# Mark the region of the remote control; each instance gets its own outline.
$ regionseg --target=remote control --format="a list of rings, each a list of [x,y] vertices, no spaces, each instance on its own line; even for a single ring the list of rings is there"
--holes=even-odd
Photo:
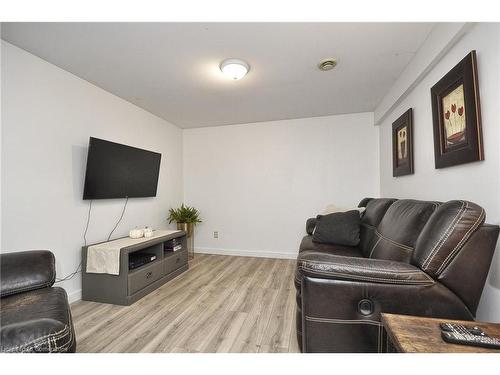
[[[471,334],[481,336],[487,336],[479,327],[475,326],[471,328],[460,324],[450,323],[442,323],[441,322],[440,327],[442,331],[453,332],[458,332],[462,334]]]
[[[442,338],[447,342],[456,344],[467,345],[485,347],[485,348],[500,349],[500,338],[489,337],[479,327],[467,327],[461,324],[449,323],[440,323]]]

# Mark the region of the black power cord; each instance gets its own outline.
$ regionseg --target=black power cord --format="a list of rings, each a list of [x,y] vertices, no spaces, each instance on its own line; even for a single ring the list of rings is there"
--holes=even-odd
[[[91,216],[92,206],[92,200],[90,200],[88,214],[87,218],[86,225],[83,236],[84,240],[84,246],[88,245],[87,244],[87,241],[86,236],[89,226]],[[76,270],[68,275],[60,279],[58,278],[57,277],[55,283],[57,283],[69,280],[73,278],[74,276],[80,272],[81,264],[82,266],[81,260]]]
[[[127,206],[128,201],[129,197],[126,197],[125,203],[119,219],[110,233],[107,240],[109,241],[114,231],[115,231],[122,220]],[[57,283],[65,281],[72,279],[75,275],[79,273],[82,263],[81,260],[76,270],[68,275],[60,279],[58,278],[57,277],[55,283]],[[83,235],[84,241],[84,246],[87,246],[87,241],[86,236],[89,226],[91,216],[92,204],[92,200],[90,200],[88,215],[85,230]]]
[[[110,233],[108,237],[107,241],[109,241],[113,233],[117,228],[121,221],[123,217],[127,206],[128,200],[130,198],[126,197],[125,203],[120,217],[113,229]]]
[[[88,245],[87,244],[87,241],[86,236],[89,226],[90,219],[91,215],[92,203],[94,201],[90,200],[88,215],[87,220],[86,227],[83,235],[84,241],[84,246]]]

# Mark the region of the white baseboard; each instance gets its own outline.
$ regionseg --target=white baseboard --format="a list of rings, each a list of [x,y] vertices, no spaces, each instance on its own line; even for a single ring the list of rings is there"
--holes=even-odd
[[[82,290],[80,289],[70,293],[66,293],[68,294],[68,300],[70,304],[77,301],[81,300],[82,296]]]
[[[243,256],[250,257],[278,258],[279,259],[297,259],[297,253],[274,252],[270,251],[241,250],[211,248],[199,247],[195,249],[195,253],[219,255]]]

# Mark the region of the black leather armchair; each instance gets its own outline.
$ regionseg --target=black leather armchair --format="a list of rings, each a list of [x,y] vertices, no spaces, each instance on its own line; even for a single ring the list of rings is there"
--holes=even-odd
[[[499,232],[499,226],[484,224],[485,211],[476,204],[467,201],[431,202],[411,200],[379,199],[364,199],[359,205],[367,207],[361,221],[361,241],[358,247],[316,244],[309,234],[302,241],[297,262],[295,283],[297,291],[297,332],[299,343],[303,352],[384,352],[386,343],[380,319],[381,313],[389,313],[466,320],[473,320],[488,272]],[[311,234],[314,227],[314,219],[309,219],[306,226],[307,233]]]
[[[76,352],[76,339],[66,292],[61,288],[52,286],[55,281],[55,257],[50,251],[25,251],[27,252],[5,253],[0,255],[0,281],[0,352]]]

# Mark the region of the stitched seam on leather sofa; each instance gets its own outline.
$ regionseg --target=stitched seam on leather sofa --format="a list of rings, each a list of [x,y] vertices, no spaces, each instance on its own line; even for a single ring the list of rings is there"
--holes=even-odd
[[[71,342],[72,340],[72,333],[70,328],[68,326],[68,333],[65,335],[59,337],[55,337],[53,336],[48,338],[47,340],[48,348],[49,352],[57,352],[61,351],[67,347]],[[69,338],[63,345],[59,346],[57,344],[59,339],[60,340],[61,340],[67,336],[69,336]],[[37,348],[41,347],[42,345],[41,343]]]
[[[52,338],[59,339],[69,335],[71,332],[68,325],[65,325],[64,328],[59,331],[45,335],[46,336],[39,337],[27,343],[22,344],[15,347],[10,348],[6,351],[10,352],[17,351],[22,348],[24,349],[34,349],[42,345]]]
[[[408,246],[400,243],[389,238],[383,235],[376,229],[375,232],[375,234],[387,241],[396,246],[404,249],[409,251],[413,251],[413,247]]]
[[[49,352],[59,352],[66,351],[73,341],[73,333],[70,325],[66,325],[63,330],[67,331],[59,335],[53,334],[46,335],[43,340],[39,338],[26,344],[20,345],[14,348],[9,350],[10,352],[14,351],[27,352],[33,352],[42,347],[46,345]],[[57,342],[63,339],[69,335],[69,339],[62,345],[58,347]],[[18,349],[23,348],[20,350]]]
[[[324,276],[336,276],[341,278],[353,280],[370,281],[385,283],[397,284],[418,285],[422,284],[429,285],[433,285],[434,283],[433,279],[427,278],[430,280],[414,280],[392,279],[360,275],[341,273],[337,272],[321,271],[309,269],[305,268],[301,266],[300,269],[309,273]]]
[[[55,280],[55,278],[54,278],[48,282],[39,284],[30,285],[25,287],[17,288],[15,289],[1,294],[0,297],[5,297],[16,294],[33,290],[46,288],[51,286]]]
[[[377,246],[381,240],[382,239],[380,236],[379,238],[374,245],[370,253],[369,258],[371,258],[374,251]]]
[[[73,331],[72,326],[73,328],[72,321],[71,311],[68,305],[68,311],[67,309],[69,331],[70,337],[68,341],[60,347],[59,348],[55,348],[59,351],[67,351],[67,350],[72,343],[73,341]]]
[[[365,280],[378,281],[378,280],[396,283],[416,284],[433,284],[434,280],[425,274],[425,278],[428,280],[404,279],[398,279],[382,277],[378,276],[360,275],[349,273],[345,273],[333,271],[324,271],[316,270],[308,268],[301,267],[302,270],[310,273],[314,273],[320,275],[324,275],[329,276],[327,275],[338,276],[343,277],[355,280]],[[382,276],[387,276],[386,274]]]
[[[478,218],[465,234],[459,242],[446,258],[438,269],[436,273],[439,275],[447,266],[451,261],[459,250],[461,249],[463,245],[470,237],[481,224],[482,221],[485,216],[485,212],[483,208]]]
[[[459,221],[461,216],[465,211],[466,204],[462,200],[462,205],[453,219],[450,223],[448,227],[443,234],[434,245],[429,254],[423,262],[422,267],[424,270],[430,262],[430,258],[434,256],[433,254],[439,250],[446,241],[450,234],[453,230],[455,226]]]
[[[345,320],[335,319],[319,318],[311,317],[306,315],[305,320],[310,322],[317,323],[340,324],[348,325],[351,324],[355,324],[372,325],[377,327],[377,352],[381,354],[382,342],[382,336],[383,328],[382,330],[383,325],[379,322],[370,320]]]
[[[72,326],[73,328],[71,313],[70,309],[68,307],[68,317],[69,329],[70,337],[68,341],[60,347],[56,349],[58,349],[58,351],[62,351],[62,350],[66,351],[73,342],[74,338],[73,337],[73,331]]]
[[[380,322],[371,320],[351,320],[343,319],[325,318],[313,317],[305,315],[305,319],[308,321],[325,323],[342,324],[368,324],[380,326],[382,325]]]
[[[469,207],[467,201],[465,201],[465,207],[459,218],[454,224],[452,229],[448,234],[446,238],[440,245],[438,249],[434,253],[428,262],[427,267],[428,268],[431,266],[432,262],[436,256],[439,252],[439,251],[443,246],[446,242],[446,241],[452,234],[455,230],[455,229],[462,220],[467,211]]]
[[[438,270],[437,272],[441,272],[447,265],[452,259],[456,253],[460,250],[463,245],[470,237],[481,224],[482,221],[485,216],[485,212],[484,209],[481,209],[481,212],[478,218],[474,223],[464,235],[460,241],[455,247],[450,254],[446,257],[441,266]]]
[[[361,225],[371,228],[376,228],[376,227],[370,224],[361,222],[360,225]]]
[[[68,325],[65,325],[64,328],[59,331],[48,334],[37,338],[27,343],[22,344],[17,346],[10,349],[8,350],[17,349],[18,349],[22,347],[34,345],[38,345],[42,342],[45,342],[46,339],[52,337],[63,337],[68,335]]]
[[[389,273],[394,274],[392,273],[403,274],[421,274],[424,273],[420,270],[414,269],[416,270],[402,270],[382,269],[376,268],[366,267],[359,265],[343,265],[344,267],[358,269],[368,271],[374,271],[384,273]],[[326,265],[339,266],[339,263],[326,262],[314,260],[301,260],[302,264],[315,264]]]
[[[426,270],[437,252],[438,252],[450,235],[463,215],[466,211],[467,205],[465,201],[461,201],[462,205],[460,209],[457,213],[448,227],[442,236],[438,240],[429,254],[422,264],[422,269]]]
[[[68,326],[68,330],[66,334],[57,337],[53,336],[46,339],[47,347],[49,352],[61,352],[66,351],[69,346],[72,342],[72,332],[70,328]],[[37,349],[38,349],[44,345],[44,341],[30,348],[26,348],[30,350]],[[69,338],[63,345],[59,346],[57,345],[58,341],[62,341],[62,340],[69,335]]]

